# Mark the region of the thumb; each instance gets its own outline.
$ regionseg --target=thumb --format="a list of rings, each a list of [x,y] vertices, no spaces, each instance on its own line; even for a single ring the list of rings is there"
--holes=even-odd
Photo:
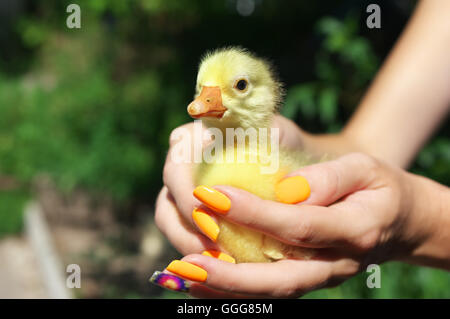
[[[352,153],[331,161],[310,165],[289,174],[276,186],[276,191],[277,197],[280,202],[291,204],[299,203],[303,204],[323,206],[331,205],[343,197],[349,194],[366,187],[377,177],[374,169],[377,165],[377,161],[371,157],[367,155],[359,153]],[[305,178],[307,182],[305,187]]]

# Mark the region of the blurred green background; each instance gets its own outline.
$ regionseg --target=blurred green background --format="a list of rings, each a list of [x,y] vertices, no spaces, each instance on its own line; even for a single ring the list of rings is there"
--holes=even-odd
[[[84,189],[94,198],[109,198],[119,215],[134,214],[143,205],[152,205],[162,184],[161,174],[171,129],[190,120],[185,110],[193,95],[199,57],[208,50],[227,45],[241,45],[273,61],[288,90],[282,114],[293,119],[306,130],[319,133],[339,131],[346,122],[406,23],[415,5],[415,1],[375,1],[382,7],[382,29],[370,29],[365,26],[366,8],[371,1],[329,0],[313,1],[237,0],[202,1],[124,0],[59,1],[1,0],[0,5],[0,236],[22,231],[22,206],[33,194],[33,184],[36,177],[45,174],[52,179],[60,191],[69,196],[75,189]],[[391,263],[382,266],[382,289],[368,289],[365,284],[366,274],[361,274],[339,287],[310,293],[307,297],[346,298],[450,298],[450,275],[442,271]],[[418,156],[410,171],[430,177],[446,185],[450,182],[450,137],[448,120]],[[75,2],[81,6],[81,29],[67,29],[66,24],[66,6]],[[179,296],[175,294],[164,293],[158,297]]]

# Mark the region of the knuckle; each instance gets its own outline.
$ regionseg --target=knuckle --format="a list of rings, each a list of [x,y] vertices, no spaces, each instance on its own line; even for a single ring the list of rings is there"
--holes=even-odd
[[[296,229],[296,232],[294,236],[296,242],[300,244],[303,243],[309,243],[313,242],[315,236],[314,235],[314,231],[311,223],[305,220],[302,220]]]
[[[165,209],[164,205],[166,200],[167,188],[163,187],[160,192],[156,200],[155,207],[154,216],[154,220],[157,227],[163,232],[164,232],[165,226],[165,213],[164,215]]]
[[[183,131],[182,133],[183,128],[181,127],[179,127],[175,129],[170,133],[169,140],[169,146],[172,147],[177,143],[178,143],[180,139],[183,135]]]
[[[278,284],[274,287],[270,287],[270,292],[268,292],[269,295],[275,298],[295,298],[301,295],[304,291],[304,289],[300,285],[298,280],[294,280],[284,277],[286,278],[279,278]]]
[[[169,143],[170,147],[174,146],[177,143],[187,134],[185,133],[191,130],[193,125],[192,123],[188,123],[180,126],[172,130],[169,136]]]
[[[372,230],[359,237],[356,241],[357,247],[363,251],[370,251],[372,250],[378,245],[380,237],[380,231],[378,230]]]
[[[156,226],[161,230],[163,229],[163,215],[162,211],[161,206],[160,204],[157,204],[155,210],[154,217]]]
[[[339,175],[335,169],[331,167],[326,167],[324,171],[323,181],[325,186],[328,191],[327,197],[331,198],[335,198],[339,190],[340,179]]]
[[[357,153],[353,153],[348,156],[352,156],[352,158],[355,162],[360,163],[362,163],[368,170],[372,170],[376,169],[380,166],[380,162],[375,158],[366,154],[358,152]]]
[[[239,200],[240,203],[239,210],[245,212],[245,214],[239,214],[239,221],[244,224],[248,227],[253,228],[257,228],[261,227],[261,214],[265,212],[266,207],[270,207],[270,203],[269,201],[251,197],[244,200]]]
[[[358,274],[361,270],[361,262],[358,261],[353,259],[345,259],[347,260],[342,260],[342,269],[339,269],[339,273],[337,274],[333,273],[332,278],[337,278],[346,279],[354,276]]]
[[[242,285],[241,281],[238,277],[234,276],[219,276],[222,278],[221,281],[221,289],[222,289],[227,292],[234,293],[238,292],[239,291],[239,287]],[[236,268],[239,269],[246,268],[244,267],[246,266],[242,267],[243,264],[235,264]],[[219,273],[214,273],[214,275],[219,275]]]
[[[179,133],[179,128],[175,128],[177,129],[172,130],[169,136],[169,147],[175,146],[174,145],[178,139]]]
[[[170,177],[171,165],[170,166],[169,162],[166,162],[163,168],[163,183],[164,185],[168,185]]]
[[[298,289],[289,284],[275,289],[274,289],[272,293],[271,293],[274,298],[294,298],[298,296],[296,295],[299,295]]]
[[[348,271],[347,275],[351,277],[357,275],[361,270],[361,263],[355,260],[352,260],[352,261],[348,263]]]
[[[348,155],[353,164],[354,162],[356,167],[360,167],[364,172],[367,177],[367,181],[372,181],[378,178],[382,172],[382,166],[381,162],[377,159],[373,157],[363,153],[353,153]]]

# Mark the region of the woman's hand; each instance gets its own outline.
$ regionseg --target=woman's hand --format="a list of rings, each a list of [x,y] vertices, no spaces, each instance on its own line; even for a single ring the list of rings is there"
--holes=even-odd
[[[178,163],[173,161],[172,153],[176,152],[175,145],[182,148],[185,147],[193,150],[194,145],[190,139],[181,139],[187,134],[194,135],[194,124],[190,123],[179,127],[172,132],[170,138],[170,147],[167,156],[163,172],[163,176],[164,186],[161,191],[156,202],[155,215],[156,224],[178,251],[185,255],[191,253],[200,253],[205,250],[213,249],[217,249],[216,245],[198,231],[192,219],[192,212],[195,206],[199,204],[192,195],[194,188],[194,184],[192,179],[193,161],[186,163]],[[302,132],[295,123],[279,115],[274,118],[273,127],[279,128],[280,144],[292,149],[297,149],[302,147]],[[206,139],[204,142],[204,146],[210,141]],[[183,143],[187,145],[179,145]]]
[[[185,278],[192,279],[190,271],[200,271],[202,275],[201,282],[191,284],[190,293],[195,296],[231,297],[244,296],[273,297],[297,297],[311,290],[335,285],[356,274],[371,264],[396,259],[422,263],[427,260],[443,260],[433,265],[449,268],[450,240],[448,229],[450,224],[449,215],[442,212],[442,198],[448,199],[448,189],[428,180],[408,173],[362,154],[350,154],[333,161],[308,166],[290,175],[302,175],[310,182],[311,194],[307,200],[297,205],[290,205],[264,200],[242,190],[226,186],[214,187],[230,199],[232,208],[223,217],[232,221],[265,233],[291,245],[318,248],[318,254],[311,260],[284,260],[267,264],[234,264],[202,255],[192,254],[181,259],[187,263],[172,265],[170,271]]]

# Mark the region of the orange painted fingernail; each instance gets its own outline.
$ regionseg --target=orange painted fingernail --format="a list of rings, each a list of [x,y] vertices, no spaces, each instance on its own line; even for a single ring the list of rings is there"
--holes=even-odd
[[[211,218],[209,213],[208,213],[204,210],[200,208],[195,208],[192,213],[192,217],[195,223],[202,231],[205,235],[209,237],[212,241],[216,242],[220,229],[216,222]]]
[[[292,176],[294,177],[289,177],[282,180],[275,186],[275,193],[278,200],[283,203],[292,204],[304,201],[309,197],[310,193],[310,187],[308,182],[305,177],[301,176]]]
[[[227,196],[220,192],[216,190],[206,186],[199,186],[194,189],[193,195],[204,204],[208,207],[220,213],[227,213],[231,206],[231,201]]]
[[[228,262],[235,264],[236,262],[234,258],[222,252],[215,250],[207,250],[203,252],[202,255],[211,257],[215,258]]]
[[[178,275],[191,280],[201,282],[205,282],[207,277],[207,272],[202,268],[193,264],[183,261],[178,260],[174,260],[168,265],[166,269],[171,272]]]

